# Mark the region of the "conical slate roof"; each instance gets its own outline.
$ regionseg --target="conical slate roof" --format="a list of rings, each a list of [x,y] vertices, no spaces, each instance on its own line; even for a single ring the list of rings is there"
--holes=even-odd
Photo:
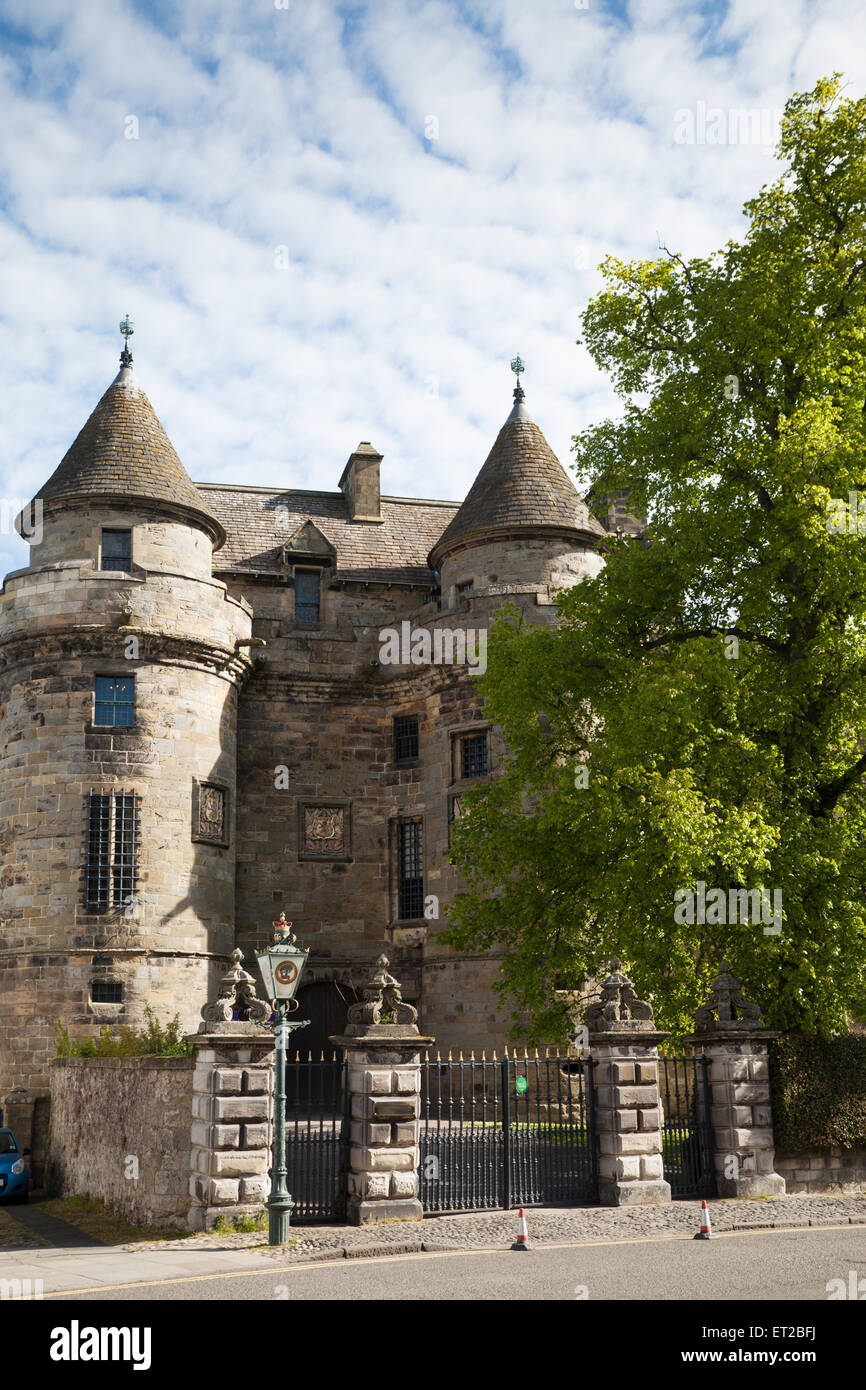
[[[129,503],[167,504],[168,511],[179,509],[210,532],[218,549],[225,541],[225,532],[190,479],[146,395],[128,363],[122,366],[56,469],[37,495],[45,505],[63,500],[85,499]]]
[[[524,404],[522,387],[515,390],[515,404],[462,505],[431,551],[429,562],[437,570],[441,557],[456,545],[491,532],[537,531],[546,529],[571,530],[594,536],[605,536],[605,530],[590,512]]]

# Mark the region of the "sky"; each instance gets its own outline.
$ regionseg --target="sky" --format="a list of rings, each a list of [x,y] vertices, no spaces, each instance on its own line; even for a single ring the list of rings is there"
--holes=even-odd
[[[742,203],[782,171],[774,156],[775,121],[789,95],[840,69],[853,96],[866,88],[865,0],[635,0],[374,0],[369,5],[290,0],[0,0],[0,573],[27,564],[27,548],[10,529],[9,515],[49,477],[117,370],[120,318],[133,317],[135,371],[193,480],[334,491],[351,450],[367,439],[383,454],[382,489],[388,495],[462,499],[511,407],[511,357],[524,357],[527,406],[566,467],[573,434],[619,410],[608,383],[579,344],[581,314],[602,283],[597,267],[608,253],[627,260],[657,256],[660,241],[685,256],[704,255],[743,233]],[[713,112],[756,111],[750,133],[733,121],[719,143]]]

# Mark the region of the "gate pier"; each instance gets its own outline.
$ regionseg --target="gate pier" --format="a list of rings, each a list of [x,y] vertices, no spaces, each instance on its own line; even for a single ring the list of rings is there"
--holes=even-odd
[[[599,1201],[605,1205],[653,1205],[671,1202],[671,1185],[665,1180],[662,1141],[662,1118],[658,1074],[658,1045],[670,1035],[654,1028],[651,1005],[637,999],[632,982],[621,972],[619,960],[611,961],[611,972],[601,987],[601,1000],[587,1007],[585,1017],[589,1029],[591,1054],[594,1060],[595,1113],[598,1142]]]
[[[785,1181],[775,1170],[768,1045],[779,1034],[766,1029],[758,1007],[744,998],[739,981],[731,974],[726,962],[722,962],[707,1003],[696,1012],[696,1030],[690,1040],[697,1054],[706,1058],[711,1096],[710,1118],[712,1127],[716,1186],[719,1197],[760,1197],[785,1195]]]
[[[346,1051],[350,1133],[347,1185],[347,1219],[350,1224],[373,1224],[384,1219],[421,1219],[423,1212],[418,1190],[421,1049],[432,1045],[434,1038],[420,1036],[415,1008],[403,1001],[399,984],[388,972],[388,959],[382,954],[368,984],[362,988],[363,1001],[349,1007],[346,1034],[329,1040]]]

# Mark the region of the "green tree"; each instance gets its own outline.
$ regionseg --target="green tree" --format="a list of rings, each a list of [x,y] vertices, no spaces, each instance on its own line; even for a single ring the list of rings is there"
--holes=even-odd
[[[864,800],[866,704],[866,100],[843,99],[837,74],[787,102],[779,145],[785,173],[746,204],[747,233],[708,258],[688,260],[668,250],[650,262],[604,262],[605,287],[583,314],[584,341],[622,398],[622,413],[574,438],[579,481],[601,490],[628,488],[649,525],[646,542],[613,535],[602,543],[607,563],[600,575],[560,595],[561,625],[545,630],[523,625],[515,611],[502,611],[494,626],[483,687],[489,715],[503,730],[511,755],[501,776],[471,794],[454,834],[454,854],[469,889],[451,909],[447,940],[460,949],[507,948],[501,986],[538,1039],[563,1036],[568,1011],[557,991],[603,973],[612,954],[622,956],[664,1027],[686,1030],[722,955],[776,1027],[828,1032],[846,1027],[846,1010],[866,1013],[866,806]],[[701,882],[724,891],[764,887],[783,901],[779,924],[676,920],[677,895]],[[838,500],[863,495],[862,516],[843,532]]]

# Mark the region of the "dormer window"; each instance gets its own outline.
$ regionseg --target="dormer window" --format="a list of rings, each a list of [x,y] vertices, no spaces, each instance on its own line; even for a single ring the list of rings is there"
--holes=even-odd
[[[104,529],[102,535],[100,568],[104,570],[129,571],[132,563],[132,530]]]
[[[296,623],[317,623],[320,618],[320,599],[321,579],[319,570],[304,570],[296,569],[294,575],[294,602]]]

